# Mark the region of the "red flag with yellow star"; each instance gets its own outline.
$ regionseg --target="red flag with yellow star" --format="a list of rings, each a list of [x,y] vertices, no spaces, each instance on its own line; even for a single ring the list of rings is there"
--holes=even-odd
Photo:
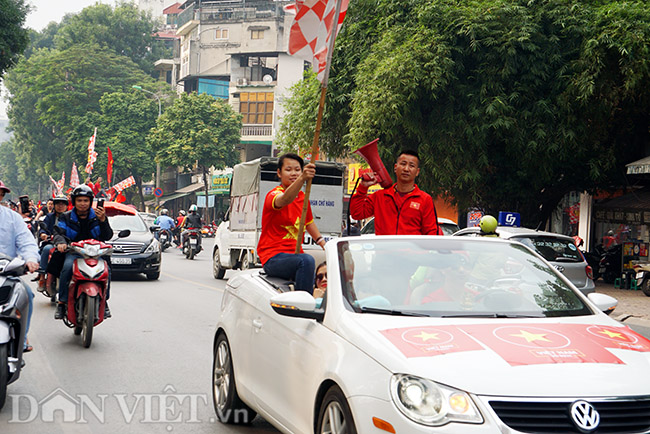
[[[381,331],[381,333],[407,357],[427,357],[463,351],[483,350],[483,347],[467,336],[455,326],[426,326],[422,327],[413,327],[390,329]]]

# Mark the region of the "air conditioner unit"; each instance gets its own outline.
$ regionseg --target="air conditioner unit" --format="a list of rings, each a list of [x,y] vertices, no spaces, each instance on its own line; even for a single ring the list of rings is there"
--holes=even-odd
[[[239,78],[237,81],[237,85],[240,86],[244,86],[248,85],[248,79],[246,78]]]

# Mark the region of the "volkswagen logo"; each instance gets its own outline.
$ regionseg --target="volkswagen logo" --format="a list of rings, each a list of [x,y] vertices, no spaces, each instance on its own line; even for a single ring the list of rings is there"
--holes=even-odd
[[[582,432],[590,432],[594,430],[598,427],[600,420],[600,415],[592,405],[585,401],[581,400],[573,403],[571,407],[571,416],[574,423]]]
[[[563,273],[565,271],[565,267],[558,265],[553,265],[554,267],[555,268],[559,271]]]
[[[123,252],[123,247],[118,245],[114,245],[113,248],[115,252]]]

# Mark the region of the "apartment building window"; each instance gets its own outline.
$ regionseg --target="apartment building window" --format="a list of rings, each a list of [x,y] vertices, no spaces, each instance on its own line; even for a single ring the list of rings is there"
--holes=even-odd
[[[229,30],[227,29],[216,29],[215,34],[215,39],[220,40],[225,40],[229,39]]]
[[[251,39],[255,40],[258,39],[264,39],[264,30],[251,30]]]
[[[243,115],[242,124],[265,124],[269,125],[273,123],[273,106],[274,96],[273,92],[249,92],[240,94],[240,113]]]

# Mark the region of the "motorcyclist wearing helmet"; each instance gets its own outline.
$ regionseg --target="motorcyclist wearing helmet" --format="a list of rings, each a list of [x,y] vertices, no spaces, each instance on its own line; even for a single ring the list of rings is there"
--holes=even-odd
[[[202,226],[202,220],[198,213],[198,208],[196,204],[192,204],[189,209],[189,215],[185,217],[180,227],[181,231],[181,244],[180,248],[182,249],[184,244],[188,238],[190,230],[195,229],[200,229]],[[201,235],[198,238],[198,247],[200,250],[201,244]]]
[[[55,228],[54,244],[59,252],[65,252],[69,243],[89,239],[95,239],[101,241],[108,241],[114,236],[103,207],[99,207],[95,210],[92,209],[94,194],[91,188],[87,185],[80,185],[73,190],[71,197],[73,209],[61,215]],[[55,315],[55,319],[61,319],[65,316],[65,312],[68,296],[68,288],[72,275],[73,262],[80,256],[74,254],[67,254],[61,272],[59,288],[59,302]],[[110,311],[106,304],[105,317],[110,317]],[[108,301],[109,295],[107,290],[106,297]]]
[[[155,219],[154,224],[159,225],[161,230],[162,231],[166,230],[171,232],[176,226],[174,220],[167,214],[169,213],[167,209],[162,209],[160,215]],[[156,233],[156,238],[159,238],[160,231]]]
[[[54,229],[61,215],[67,211],[68,205],[68,199],[64,196],[58,196],[51,200],[53,200],[54,207],[52,212],[48,213],[42,223],[39,230],[39,238],[44,244],[50,237],[54,235]],[[40,290],[45,284],[45,277],[50,251],[54,248],[54,244],[48,242],[42,246],[41,253],[39,273],[39,281],[38,285]]]

